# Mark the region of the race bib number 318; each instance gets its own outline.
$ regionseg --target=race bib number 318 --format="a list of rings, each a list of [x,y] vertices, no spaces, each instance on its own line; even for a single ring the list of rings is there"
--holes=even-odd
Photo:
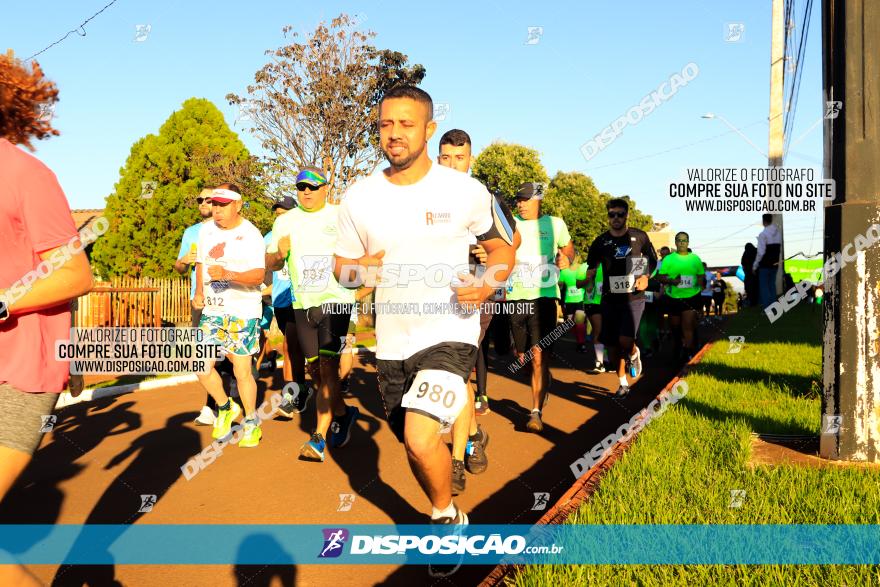
[[[627,293],[635,291],[635,284],[636,276],[631,274],[630,275],[618,276],[609,276],[609,293]]]
[[[460,376],[441,370],[421,370],[417,374],[412,385],[404,395],[402,401],[402,407],[425,413],[441,422],[441,432],[447,432],[467,402],[467,393],[464,381]]]

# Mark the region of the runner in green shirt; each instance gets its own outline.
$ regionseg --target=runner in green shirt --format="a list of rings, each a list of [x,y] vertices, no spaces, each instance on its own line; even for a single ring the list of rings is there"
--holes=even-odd
[[[680,232],[675,235],[676,252],[665,257],[659,272],[659,280],[665,287],[670,325],[675,330],[681,329],[681,339],[682,359],[690,360],[695,352],[697,317],[702,302],[700,292],[705,286],[705,275],[703,263],[696,254],[688,252],[689,236],[686,232]]]
[[[595,365],[587,372],[595,374],[606,372],[605,363],[605,350],[604,345],[600,340],[602,325],[602,311],[601,306],[604,277],[602,265],[599,264],[597,270],[593,288],[591,292],[586,292],[584,301],[585,311],[591,326],[591,332],[590,336],[593,343],[595,355]]]
[[[586,352],[586,346],[585,341],[586,335],[585,316],[583,304],[585,293],[584,289],[577,286],[577,280],[585,280],[588,267],[584,264],[576,264],[568,267],[560,271],[559,283],[565,286],[563,312],[566,320],[574,320],[574,331],[578,352]]]
[[[334,276],[333,257],[337,239],[339,206],[327,203],[328,182],[326,172],[319,167],[309,166],[302,169],[296,179],[299,206],[275,219],[266,257],[267,265],[272,271],[287,266],[294,298],[292,305],[298,339],[317,390],[316,404],[317,418],[316,427],[310,438],[300,449],[300,455],[307,460],[324,461],[326,447],[341,448],[347,445],[353,424],[360,414],[357,408],[346,404],[340,393],[339,358],[348,329],[354,302],[354,291],[341,286]],[[304,410],[308,395],[301,403]]]

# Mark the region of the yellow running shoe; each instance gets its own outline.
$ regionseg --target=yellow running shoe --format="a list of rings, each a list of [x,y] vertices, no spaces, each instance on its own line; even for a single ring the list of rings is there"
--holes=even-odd
[[[241,414],[241,409],[236,402],[230,399],[231,407],[226,410],[219,410],[214,423],[212,434],[212,438],[217,439],[225,437],[230,434],[232,424]]]
[[[239,447],[244,447],[246,448],[255,447],[259,444],[262,434],[260,426],[249,421],[245,421],[243,435],[238,444]]]

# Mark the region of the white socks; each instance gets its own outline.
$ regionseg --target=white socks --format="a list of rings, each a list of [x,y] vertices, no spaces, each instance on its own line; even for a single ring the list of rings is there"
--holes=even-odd
[[[450,518],[454,518],[456,516],[457,510],[454,504],[454,502],[450,502],[449,506],[441,510],[440,510],[432,506],[432,512],[431,519],[435,520],[446,517]]]
[[[620,385],[624,386],[628,386],[627,377],[624,375],[619,378],[620,382]]]
[[[595,351],[597,360],[600,363],[604,363],[604,345],[601,343],[595,343],[594,346]]]

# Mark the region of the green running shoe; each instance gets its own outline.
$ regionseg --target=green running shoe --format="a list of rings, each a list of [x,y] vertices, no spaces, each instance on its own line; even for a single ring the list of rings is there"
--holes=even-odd
[[[259,446],[258,445],[262,436],[262,434],[260,426],[249,421],[246,421],[244,425],[244,432],[242,437],[238,444],[239,447],[247,448]]]
[[[230,400],[231,405],[228,410],[219,410],[218,414],[214,422],[212,434],[212,438],[217,439],[223,438],[230,434],[232,424],[241,414],[241,409],[235,401]]]

